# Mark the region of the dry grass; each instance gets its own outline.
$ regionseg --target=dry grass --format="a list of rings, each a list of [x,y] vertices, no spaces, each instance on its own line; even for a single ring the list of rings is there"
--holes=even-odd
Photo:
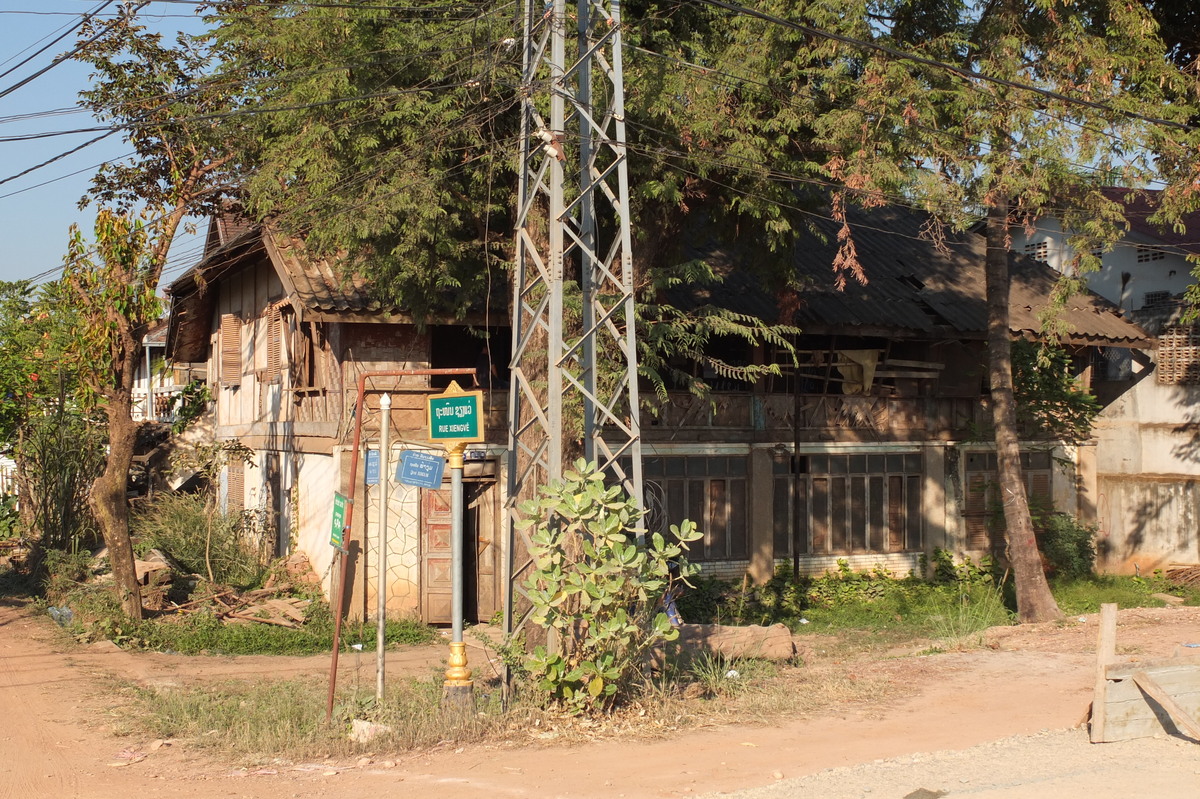
[[[893,683],[886,674],[867,676],[859,661],[829,659],[803,666],[771,664],[755,660],[714,661],[705,678],[689,671],[650,685],[633,701],[603,718],[573,718],[517,700],[503,711],[496,683],[477,683],[477,714],[464,719],[439,712],[441,686],[438,680],[405,679],[391,682],[385,701],[376,704],[372,689],[350,688],[338,694],[334,724],[325,725],[326,681],[322,678],[255,681],[235,680],[182,687],[128,687],[125,713],[128,732],[173,739],[250,764],[313,759],[349,759],[367,753],[425,750],[447,742],[513,745],[574,744],[612,738],[662,738],[688,729],[739,724],[765,724],[828,711],[835,706],[869,705],[893,695]],[[389,731],[363,745],[348,739],[350,719],[364,719],[388,726]],[[731,668],[738,677],[725,676]]]

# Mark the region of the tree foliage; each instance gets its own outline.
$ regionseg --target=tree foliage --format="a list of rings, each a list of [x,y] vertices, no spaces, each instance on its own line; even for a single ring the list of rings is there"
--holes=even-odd
[[[134,568],[126,495],[137,430],[132,417],[132,390],[143,352],[142,337],[161,312],[157,290],[174,236],[187,215],[215,210],[221,201],[232,162],[214,122],[231,109],[230,85],[208,79],[208,54],[183,37],[171,46],[139,24],[137,13],[141,6],[124,6],[113,19],[92,19],[80,29],[84,44],[77,57],[93,67],[91,87],[80,95],[83,106],[122,132],[135,153],[129,160],[102,165],[82,206],[98,201],[94,243],[89,244],[77,229],[72,231],[64,275],[67,297],[78,316],[76,349],[84,398],[106,414],[108,446],[103,470],[92,484],[89,502],[102,531],[124,611],[133,618],[141,618],[140,588]]]
[[[1070,356],[1062,348],[1049,343],[1038,344],[1020,338],[1014,342],[1012,360],[1018,422],[1033,435],[1079,445],[1089,440],[1093,423],[1101,408],[1095,397],[1077,381],[1072,373]]]

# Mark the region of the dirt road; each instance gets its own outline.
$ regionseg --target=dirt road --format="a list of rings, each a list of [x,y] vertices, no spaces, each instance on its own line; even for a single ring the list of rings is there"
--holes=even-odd
[[[118,736],[100,698],[116,678],[150,682],[181,678],[200,668],[211,673],[322,673],[326,658],[195,658],[127,653],[109,647],[69,649],[57,644],[50,620],[13,604],[0,604],[0,797],[244,797],[254,799],[393,795],[397,793],[453,799],[481,796],[586,799],[605,797],[672,797],[757,790],[744,796],[903,797],[918,789],[984,797],[1194,797],[1200,790],[1200,745],[1170,739],[1094,747],[1069,730],[1081,721],[1090,699],[1097,618],[993,631],[992,649],[862,663],[898,682],[904,690],[886,704],[838,710],[773,726],[730,726],[681,733],[668,740],[612,741],[573,747],[449,746],[414,754],[377,754],[368,761],[288,764],[252,771],[198,756],[184,747]],[[1131,658],[1168,656],[1179,643],[1200,642],[1200,608],[1122,611],[1118,651]],[[419,649],[389,657],[389,668],[427,669],[440,653]],[[1116,774],[1102,774],[1104,762],[1119,762]]]

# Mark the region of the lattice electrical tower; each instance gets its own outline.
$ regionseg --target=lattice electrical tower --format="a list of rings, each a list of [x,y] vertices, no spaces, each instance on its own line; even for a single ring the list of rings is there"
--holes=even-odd
[[[517,222],[510,396],[506,573],[506,630],[519,628],[523,614],[513,606],[528,566],[528,542],[514,527],[516,504],[533,496],[536,488],[562,476],[564,465],[582,436],[582,455],[613,476],[640,504],[643,500],[635,331],[635,304],[632,260],[619,0],[579,0],[569,15],[566,0],[525,0],[519,202]]]

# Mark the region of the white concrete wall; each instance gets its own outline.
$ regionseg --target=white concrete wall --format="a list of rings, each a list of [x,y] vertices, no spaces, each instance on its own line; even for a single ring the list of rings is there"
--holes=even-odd
[[[1095,425],[1097,482],[1098,566],[1106,571],[1144,574],[1173,563],[1200,563],[1200,386],[1159,385],[1151,374],[1112,403],[1100,414]]]
[[[1143,308],[1145,293],[1156,291],[1168,291],[1173,295],[1181,293],[1194,282],[1191,276],[1191,266],[1182,255],[1167,253],[1163,259],[1141,263],[1137,263],[1137,245],[1142,244],[1154,245],[1152,240],[1130,234],[1110,252],[1103,253],[1101,270],[1088,275],[1088,285],[1091,290],[1127,311]],[[1031,233],[1022,228],[1014,228],[1012,232],[1012,250],[1018,253],[1025,253],[1026,245],[1047,242],[1047,262],[1058,271],[1063,271],[1074,259],[1075,253],[1066,243],[1066,238],[1058,221],[1049,217],[1038,221],[1035,230]],[[1122,278],[1126,272],[1129,276],[1128,281]]]
[[[329,596],[333,581],[331,570],[335,549],[329,544],[332,521],[333,495],[338,489],[340,478],[339,462],[342,454],[326,455],[305,453],[297,456],[298,468],[296,479],[298,518],[294,522],[293,536],[297,549],[307,555],[317,575],[321,577],[325,594]]]
[[[1160,385],[1152,374],[1133,386],[1102,411],[1096,421],[1094,435],[1097,441],[1097,470],[1100,475],[1111,474],[1187,475],[1200,476],[1200,386]]]
[[[1154,570],[1174,564],[1200,564],[1200,536],[1196,535],[1200,520],[1200,480],[1178,478],[1166,480],[1134,475],[1102,475],[1099,479],[1099,499],[1097,511],[1097,565],[1102,571],[1150,575]]]

